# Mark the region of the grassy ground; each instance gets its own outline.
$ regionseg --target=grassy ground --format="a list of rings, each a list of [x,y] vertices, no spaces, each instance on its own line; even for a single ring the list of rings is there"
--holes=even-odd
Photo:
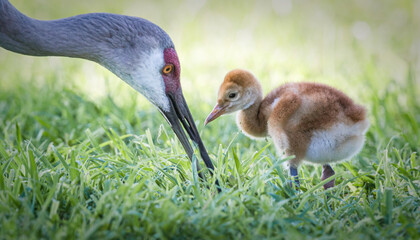
[[[419,161],[420,139],[420,1],[295,1],[290,6],[287,1],[251,2],[247,4],[237,1],[156,1],[145,3],[134,1],[90,1],[12,0],[14,5],[30,16],[43,19],[51,19],[88,12],[111,12],[145,17],[162,26],[173,38],[181,59],[183,89],[205,144],[216,167],[223,191],[218,195],[212,185],[209,190],[199,182],[181,146],[156,109],[120,80],[96,64],[76,59],[26,57],[0,49],[0,239],[109,239],[122,238],[171,239],[175,238],[220,239],[283,239],[416,239],[420,238]],[[371,125],[363,151],[351,160],[335,165],[338,186],[325,192],[320,183],[321,167],[304,165],[298,169],[303,184],[298,192],[288,187],[288,175],[270,140],[257,141],[248,139],[235,127],[234,116],[223,117],[203,128],[203,121],[215,102],[216,91],[226,72],[237,67],[246,68],[259,77],[266,92],[284,82],[306,80],[327,83],[340,89],[368,108]]]

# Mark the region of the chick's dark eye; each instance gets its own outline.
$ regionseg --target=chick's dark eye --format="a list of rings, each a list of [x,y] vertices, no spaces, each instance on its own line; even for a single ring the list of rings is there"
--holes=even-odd
[[[227,96],[231,99],[235,98],[237,94],[235,93],[231,93]]]

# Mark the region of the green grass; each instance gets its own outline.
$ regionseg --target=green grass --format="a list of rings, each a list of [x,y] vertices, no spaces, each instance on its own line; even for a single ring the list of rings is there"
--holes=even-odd
[[[200,7],[198,3],[173,1],[164,2],[110,1],[36,1],[16,0],[11,3],[34,18],[50,19],[88,12],[112,12],[145,17],[160,25],[172,36],[181,59],[183,89],[201,135],[215,166],[223,190],[219,195],[213,186],[200,182],[182,147],[157,110],[142,97],[111,74],[96,64],[76,59],[26,57],[0,49],[0,239],[131,239],[135,238],[158,239],[285,239],[418,239],[420,235],[420,63],[419,3],[409,1],[295,1],[291,13],[279,16],[270,8],[254,2],[243,4],[237,1],[211,1]],[[233,116],[222,117],[205,128],[203,122],[215,103],[217,89],[225,73],[235,67],[250,69],[262,82],[265,93],[284,82],[306,80],[326,83],[342,90],[368,108],[371,124],[365,147],[354,159],[334,165],[337,174],[336,187],[325,192],[322,187],[320,165],[302,165],[299,169],[302,185],[299,191],[289,188],[287,169],[281,165],[286,160],[277,155],[270,139],[259,141],[249,139],[237,130]],[[353,32],[368,25],[366,38],[357,40]]]

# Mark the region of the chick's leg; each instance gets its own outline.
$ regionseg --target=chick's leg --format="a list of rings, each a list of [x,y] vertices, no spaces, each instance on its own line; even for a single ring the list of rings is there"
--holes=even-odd
[[[331,166],[329,164],[325,164],[324,166],[323,164],[323,169],[321,179],[322,181],[334,175],[335,173]],[[327,189],[335,186],[335,179],[333,179],[325,184],[323,185],[324,189]]]
[[[298,172],[296,167],[290,166],[290,174],[294,182],[296,187],[299,187],[300,183],[299,181]],[[291,186],[293,185],[291,181],[291,184],[290,182]]]

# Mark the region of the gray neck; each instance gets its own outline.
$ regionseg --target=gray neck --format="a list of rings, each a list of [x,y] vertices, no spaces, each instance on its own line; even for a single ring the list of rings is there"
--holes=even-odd
[[[75,16],[68,18],[50,21],[42,21],[30,18],[21,13],[6,0],[0,0],[0,46],[11,51],[27,55],[40,56],[62,56],[82,58],[92,60],[100,63],[106,66],[122,59],[128,62],[132,60],[139,60],[146,50],[157,48],[162,49],[168,47],[174,47],[169,37],[162,29],[146,20],[139,18],[103,13],[95,13]]]
[[[34,55],[38,55],[33,46],[29,46],[24,42],[27,38],[28,33],[34,28],[33,20],[25,16],[19,12],[6,0],[0,0],[0,45],[6,49],[16,52],[24,54]]]
[[[64,56],[86,58],[94,60],[98,57],[94,50],[96,48],[93,44],[92,37],[85,33],[90,29],[84,29],[84,35],[89,36],[87,39],[82,39],[71,30],[76,30],[78,26],[75,25],[71,18],[55,21],[41,21],[27,17],[21,13],[6,0],[0,0],[0,46],[11,51],[27,55],[40,56]]]

